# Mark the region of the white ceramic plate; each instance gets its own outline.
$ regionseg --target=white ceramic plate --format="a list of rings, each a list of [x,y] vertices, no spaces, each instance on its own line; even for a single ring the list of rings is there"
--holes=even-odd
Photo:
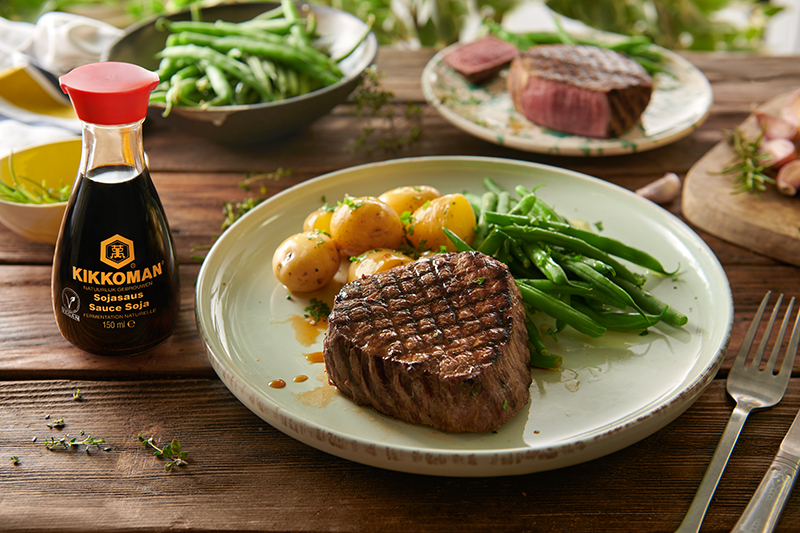
[[[661,74],[655,75],[653,95],[638,124],[619,138],[602,139],[570,135],[537,126],[517,112],[506,89],[507,68],[486,85],[478,86],[468,82],[443,62],[443,57],[461,45],[455,44],[438,52],[424,68],[421,83],[425,98],[452,124],[470,134],[496,144],[530,152],[575,156],[603,156],[625,154],[649,150],[681,139],[699,127],[707,118],[713,99],[713,95],[710,84],[702,72],[684,58],[666,49],[657,48],[667,59],[665,64],[675,74],[674,78]]]
[[[617,451],[661,429],[688,408],[715,375],[727,347],[733,315],[732,299],[726,275],[711,251],[691,229],[667,211],[626,190],[585,175],[528,162],[474,157],[436,157],[389,161],[342,170],[293,187],[258,206],[223,234],[205,259],[197,281],[196,309],[199,331],[214,369],[234,395],[262,419],[294,438],[333,455],[374,466],[406,472],[450,476],[490,476],[528,473],[573,465]],[[680,263],[681,273],[673,278],[651,276],[645,287],[690,317],[685,328],[653,327],[649,335],[610,332],[597,341],[567,328],[551,350],[564,356],[563,368],[556,371],[533,371],[532,402],[494,434],[448,434],[429,428],[399,422],[351,402],[328,385],[323,363],[310,363],[304,355],[322,351],[322,332],[313,343],[300,343],[306,337],[293,327],[292,316],[302,316],[309,301],[288,295],[270,271],[273,251],[288,236],[301,230],[305,215],[320,206],[325,197],[330,203],[349,195],[377,195],[399,185],[432,184],[445,193],[469,190],[480,194],[485,175],[511,190],[519,183],[528,187],[544,184],[539,195],[566,216],[602,224],[603,233],[652,252],[669,270]],[[276,389],[268,384],[277,378],[286,381],[286,388]],[[307,375],[309,380],[296,384],[294,376]]]

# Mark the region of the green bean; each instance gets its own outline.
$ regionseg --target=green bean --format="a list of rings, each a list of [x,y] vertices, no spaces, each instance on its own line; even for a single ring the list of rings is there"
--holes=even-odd
[[[576,260],[553,251],[553,256],[564,269],[568,270],[583,280],[591,284],[598,292],[606,295],[609,303],[621,309],[625,309],[628,307],[633,307],[643,314],[644,313],[629,294],[623,289],[608,278],[580,260]]]
[[[489,211],[493,211],[496,207],[498,199],[498,195],[493,192],[485,192],[480,199],[480,207],[477,216],[477,224],[476,226],[474,242],[480,244],[487,238],[490,230],[489,224],[485,221],[485,213]]]
[[[462,191],[462,193],[469,203],[477,220],[480,216],[481,212],[481,197],[476,194],[472,193],[468,191]]]
[[[536,198],[534,194],[529,192],[528,194],[522,195],[521,199],[514,206],[508,213],[512,215],[516,214],[527,215],[530,210],[535,202],[536,202]]]
[[[245,26],[241,24],[221,21],[211,22],[183,21],[170,21],[166,19],[165,25],[174,35],[178,35],[183,32],[219,37],[235,35],[249,37],[259,39],[268,39],[275,38],[283,41],[283,37],[280,37],[273,32],[269,33],[257,29],[253,26]]]
[[[494,256],[507,238],[507,237],[503,232],[498,229],[494,229],[489,234],[485,240],[478,246],[478,251],[487,255]]]
[[[611,312],[599,313],[578,301],[573,301],[572,306],[577,310],[592,318],[596,322],[602,325],[608,329],[628,331],[626,330],[644,330],[658,323],[663,318],[659,315],[655,315],[635,313],[627,313]]]
[[[213,90],[219,99],[220,102],[230,102],[233,92],[230,83],[220,68],[213,64],[205,64],[205,71],[211,86]]]
[[[680,327],[688,324],[688,317],[677,311],[653,295],[636,285],[631,283],[626,280],[615,277],[613,280],[624,289],[626,290],[642,309],[649,313],[656,314],[663,314],[662,320],[668,324]]]
[[[281,5],[262,13],[253,18],[251,21],[257,21],[274,19],[283,16],[284,10],[283,6]]]
[[[451,230],[447,228],[442,228],[442,230],[448,238],[453,244],[458,252],[468,252],[475,251],[471,246],[464,241],[456,234]]]
[[[160,57],[172,57],[189,58],[198,61],[205,61],[214,64],[222,70],[245,82],[258,92],[266,100],[270,100],[270,95],[263,86],[260,85],[251,70],[244,64],[213,49],[194,45],[182,45],[180,46],[168,47],[158,53]]]
[[[511,254],[517,261],[519,261],[524,269],[529,269],[531,266],[531,259],[526,253],[523,249],[521,244],[516,241],[510,238],[508,241]]]
[[[549,251],[536,243],[530,242],[526,242],[522,245],[526,254],[536,266],[545,276],[550,281],[558,285],[564,285],[568,282],[566,274],[562,268],[553,259]]]
[[[670,272],[666,271],[659,261],[649,254],[639,249],[627,245],[617,240],[607,237],[569,225],[550,221],[545,221],[540,225],[545,228],[578,238],[610,254],[664,275],[673,275],[679,270],[678,266],[674,271]]]
[[[526,303],[534,308],[542,311],[558,320],[562,320],[569,325],[578,331],[595,338],[601,337],[608,329],[597,323],[586,315],[565,304],[560,300],[525,284],[517,283],[523,298]]]
[[[303,26],[297,23],[300,19],[294,0],[281,0],[281,5],[283,8],[285,18],[292,24],[290,32],[298,45],[310,46],[310,40],[308,34]]]
[[[503,191],[497,194],[498,199],[496,209],[497,213],[508,213],[511,207],[510,206],[511,197],[509,192]]]
[[[561,233],[545,229],[533,227],[506,226],[501,228],[503,232],[510,236],[522,239],[529,242],[543,242],[562,247],[592,258],[600,260],[613,267],[618,277],[640,285],[641,282],[628,268],[605,252],[578,238]]]
[[[529,362],[529,366],[548,369],[561,367],[562,362],[562,357],[549,352],[545,346],[542,340],[538,330],[533,322],[528,319],[524,322],[528,333],[530,358]]]
[[[484,177],[483,180],[483,184],[487,191],[493,192],[498,195],[505,190],[497,184],[491,177]]]
[[[285,44],[258,41],[253,39],[233,36],[234,37],[222,37],[213,41],[209,46],[220,52],[227,52],[235,48],[242,52],[254,54],[279,61],[318,80],[327,86],[337,82],[342,76],[341,70],[320,52],[314,51],[310,48],[298,48],[289,46]]]
[[[516,280],[520,283],[526,284],[543,292],[559,294],[569,294],[582,296],[586,298],[591,298],[595,293],[590,284],[581,281],[569,280],[564,284],[559,284],[547,279],[540,279],[522,278]]]

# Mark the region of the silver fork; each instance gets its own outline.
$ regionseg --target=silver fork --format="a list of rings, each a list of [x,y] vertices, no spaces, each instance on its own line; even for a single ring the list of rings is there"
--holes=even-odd
[[[771,354],[763,370],[759,368],[775,321],[783,299],[783,294],[779,296],[771,314],[766,331],[750,364],[746,366],[746,360],[772,292],[768,291],[765,295],[742,343],[727,379],[727,392],[736,401],[736,405],[721,437],[708,468],[686,515],[676,533],[698,532],[711,500],[740,433],[748,416],[752,410],[774,406],[783,398],[791,375],[796,353],[787,353],[778,374],[774,374],[774,370],[795,300],[791,299]],[[796,326],[792,336],[799,334]]]

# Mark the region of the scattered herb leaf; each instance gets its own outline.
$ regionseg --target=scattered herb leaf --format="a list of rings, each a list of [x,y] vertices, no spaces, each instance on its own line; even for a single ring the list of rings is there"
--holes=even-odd
[[[313,297],[310,301],[310,305],[304,309],[305,313],[303,318],[310,318],[314,321],[317,322],[323,319],[327,319],[331,312],[330,306],[326,303]]]
[[[138,438],[143,445],[154,450],[154,456],[165,459],[166,460],[165,469],[168,472],[173,470],[175,466],[185,466],[188,464],[187,460],[188,452],[182,451],[181,445],[177,439],[173,439],[171,443],[160,449],[156,444],[153,437],[146,439],[139,433]]]

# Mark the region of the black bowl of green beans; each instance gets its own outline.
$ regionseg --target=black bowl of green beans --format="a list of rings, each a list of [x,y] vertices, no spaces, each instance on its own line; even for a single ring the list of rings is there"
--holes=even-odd
[[[160,83],[151,96],[148,120],[223,143],[251,143],[278,138],[300,130],[329,112],[355,89],[364,70],[372,64],[377,53],[377,41],[368,24],[346,12],[326,6],[299,4],[283,0],[279,2],[225,4],[152,18],[131,26],[103,55],[102,60],[134,63],[159,73]]]

